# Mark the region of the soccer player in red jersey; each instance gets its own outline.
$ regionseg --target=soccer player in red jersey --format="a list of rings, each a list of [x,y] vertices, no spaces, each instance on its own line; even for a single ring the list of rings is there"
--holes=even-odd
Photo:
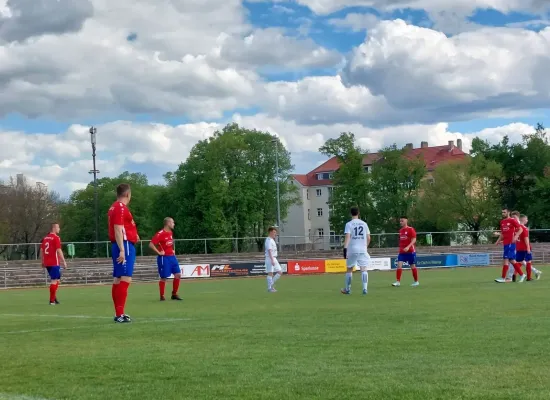
[[[515,271],[520,277],[520,282],[524,282],[526,276],[522,273],[521,264],[516,261],[516,243],[523,230],[518,220],[513,216],[519,216],[519,212],[513,212],[511,217],[508,208],[502,208],[502,219],[500,223],[500,234],[496,242],[497,245],[501,243],[503,244],[503,264],[501,278],[495,279],[495,282],[500,283],[505,283],[510,263],[513,266]]]
[[[61,241],[59,236],[60,228],[58,223],[52,223],[51,226],[50,233],[42,240],[40,249],[41,256],[42,268],[46,268],[50,279],[49,293],[50,292],[49,304],[54,305],[59,304],[56,295],[59,287],[61,275],[61,270],[60,265],[63,264],[63,268],[66,269],[67,265],[61,247]]]
[[[416,255],[415,244],[417,240],[416,232],[413,227],[408,226],[408,219],[405,215],[399,218],[401,227],[399,234],[399,248],[398,263],[396,273],[397,281],[391,285],[395,287],[399,287],[402,274],[402,268],[404,263],[408,263],[411,269],[414,280],[413,287],[419,286],[418,277],[418,273],[416,265]]]
[[[178,291],[181,279],[181,270],[174,251],[173,234],[173,230],[175,226],[175,222],[172,218],[168,217],[164,219],[164,228],[155,234],[148,246],[158,255],[157,260],[158,271],[160,279],[159,284],[160,300],[165,301],[165,292],[166,280],[172,275],[174,276],[171,300],[182,300],[178,295]]]
[[[523,231],[520,236],[516,246],[517,248],[517,252],[516,261],[522,263],[526,264],[527,277],[527,281],[532,281],[532,274],[534,273],[537,280],[540,279],[541,272],[532,266],[532,248],[529,237],[529,230],[527,227],[528,222],[528,218],[526,215],[522,215],[519,217],[519,221],[522,227]],[[515,273],[514,275],[514,281],[515,279]]]
[[[118,323],[126,323],[131,322],[130,316],[125,313],[125,307],[128,294],[128,289],[131,283],[136,256],[135,244],[139,241],[138,231],[135,222],[131,213],[127,206],[131,199],[131,190],[130,185],[123,183],[118,185],[116,189],[117,199],[109,209],[108,214],[108,226],[109,238],[112,244],[111,249],[113,264],[113,275],[112,298],[115,310],[115,316],[114,321]]]

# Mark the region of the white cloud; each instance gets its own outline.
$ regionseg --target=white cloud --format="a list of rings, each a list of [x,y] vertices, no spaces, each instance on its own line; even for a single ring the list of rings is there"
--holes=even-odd
[[[450,140],[462,139],[467,151],[472,139],[477,136],[494,143],[508,135],[513,142],[521,141],[522,135],[532,133],[535,129],[527,124],[517,123],[470,133],[450,132],[447,123],[439,123],[431,125],[413,125],[397,126],[380,129],[372,129],[359,124],[321,124],[305,125],[261,114],[254,116],[242,116],[235,114],[231,120],[247,128],[263,130],[278,135],[291,153],[298,172],[308,172],[323,157],[318,154],[318,149],[330,138],[335,138],[342,132],[354,132],[362,148],[374,151],[394,143],[401,146],[410,142],[417,146],[424,140],[433,145],[445,144]],[[97,127],[97,167],[101,172],[100,176],[114,176],[137,164],[144,167],[139,170],[157,176],[164,172],[176,169],[178,164],[186,159],[192,147],[200,140],[206,139],[223,125],[205,122],[173,126],[159,123],[139,123],[127,121],[115,121]],[[85,187],[91,178],[88,172],[92,167],[88,127],[81,125],[72,125],[64,132],[57,134],[31,134],[15,131],[0,131],[0,141],[11,145],[0,147],[0,179],[5,179],[22,172],[33,181],[41,181],[65,195],[77,188]],[[156,170],[150,171],[151,165]]]
[[[367,30],[375,27],[379,23],[379,19],[376,15],[368,13],[360,14],[362,13],[349,13],[343,18],[333,18],[328,21],[331,25],[342,28],[349,28],[356,32]]]

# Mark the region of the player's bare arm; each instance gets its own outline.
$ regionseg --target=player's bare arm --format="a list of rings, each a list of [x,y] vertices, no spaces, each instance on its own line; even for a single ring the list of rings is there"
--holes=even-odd
[[[59,260],[62,262],[64,270],[65,269],[67,269],[67,265],[62,249],[61,250],[60,248],[56,250]]]
[[[164,256],[165,254],[165,252],[161,250],[158,249],[156,245],[152,242],[149,243],[149,248],[153,250],[156,254],[160,256]]]
[[[520,236],[523,232],[523,228],[519,227],[521,228],[518,228],[518,230],[515,234],[513,238],[513,242],[517,242]]]
[[[527,253],[531,253],[531,251],[530,240],[528,236],[527,235],[524,239],[524,242],[526,246],[527,252]]]
[[[501,232],[500,234],[499,232],[497,240],[495,243],[495,245],[499,245],[502,241],[503,237]]]
[[[371,235],[369,234],[367,234],[367,249],[370,245],[371,241]]]
[[[124,263],[125,261],[124,241],[124,237],[123,233],[124,227],[123,225],[114,225],[115,239],[119,249],[120,249],[119,256],[116,261],[120,264]]]
[[[414,246],[417,240],[417,238],[415,237],[411,239],[411,243],[403,249],[407,252],[409,251],[412,246]]]

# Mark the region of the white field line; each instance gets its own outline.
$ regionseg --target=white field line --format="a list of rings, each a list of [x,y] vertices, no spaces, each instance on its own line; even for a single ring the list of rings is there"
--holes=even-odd
[[[39,397],[30,396],[24,395],[10,394],[4,393],[0,393],[0,400],[47,400],[47,399]]]

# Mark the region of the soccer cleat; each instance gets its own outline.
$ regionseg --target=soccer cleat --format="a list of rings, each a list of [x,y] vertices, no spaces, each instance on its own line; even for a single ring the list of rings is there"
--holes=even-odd
[[[55,302],[55,304],[60,304],[60,303],[56,297]]]
[[[278,291],[274,288],[271,288],[267,290],[269,291],[267,292],[271,293],[275,293]]]
[[[400,287],[400,283],[401,282],[397,281],[396,282],[391,285],[395,287]]]
[[[367,291],[365,288],[362,293],[364,295],[368,294],[367,293]]]
[[[342,294],[349,295],[351,294],[351,291],[348,289],[342,288],[341,291]]]
[[[521,283],[523,283],[524,282],[526,278],[526,274],[522,274],[524,275],[521,275],[518,282]]]
[[[172,295],[171,298],[171,300],[176,300],[180,301],[184,299],[180,298],[176,293],[176,295]]]
[[[49,302],[49,305],[56,305],[56,303],[54,302]]]
[[[115,317],[114,320],[115,323],[125,323],[128,321],[126,321],[124,316],[122,314],[121,316]]]
[[[160,301],[165,301],[166,300],[165,296],[160,296]]]
[[[131,317],[129,315],[125,314],[123,314],[122,317],[124,318],[125,322],[132,322]]]
[[[417,281],[413,283],[412,282],[411,287],[415,287],[419,286],[419,282]]]
[[[535,273],[536,280],[540,280],[541,274],[542,276],[542,271],[539,271]]]
[[[502,278],[498,278],[494,280],[495,282],[500,283],[505,283],[506,281],[506,280]]]
[[[512,281],[515,282],[516,282],[516,275],[515,273],[512,277]]]

